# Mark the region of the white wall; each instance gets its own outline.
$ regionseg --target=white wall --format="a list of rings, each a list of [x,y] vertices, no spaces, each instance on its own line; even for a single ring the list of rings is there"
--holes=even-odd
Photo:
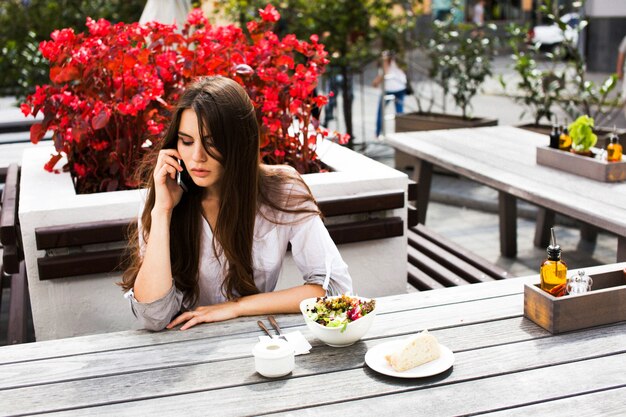
[[[626,16],[626,0],[587,0],[585,7],[585,12],[587,16],[592,17],[622,17]]]

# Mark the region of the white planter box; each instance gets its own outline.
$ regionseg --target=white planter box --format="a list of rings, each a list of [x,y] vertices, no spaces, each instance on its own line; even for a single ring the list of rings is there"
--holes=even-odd
[[[76,195],[70,175],[66,173],[56,175],[45,172],[42,167],[54,151],[51,146],[24,150],[20,188],[19,215],[37,341],[97,333],[110,332],[137,328],[138,324],[132,314],[127,300],[122,297],[121,289],[114,284],[121,278],[119,273],[82,276],[39,281],[37,258],[45,256],[45,251],[36,249],[35,228],[69,225],[77,223],[136,218],[142,193],[140,190],[84,195]],[[319,147],[319,156],[336,172],[304,175],[304,179],[317,199],[341,196],[358,196],[377,192],[406,191],[408,178],[405,174],[325,140]],[[388,216],[401,217],[404,221],[405,234],[400,237],[340,245],[339,249],[352,274],[355,293],[374,297],[405,292],[407,271],[406,202],[404,208],[389,211]],[[300,275],[291,259],[286,259],[279,283],[280,289],[302,283]]]

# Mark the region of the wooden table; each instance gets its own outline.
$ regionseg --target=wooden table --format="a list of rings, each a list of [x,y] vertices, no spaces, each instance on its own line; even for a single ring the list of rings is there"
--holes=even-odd
[[[296,368],[290,376],[269,380],[255,373],[251,350],[261,334],[254,317],[198,326],[188,331],[167,331],[158,333],[131,331],[4,347],[0,348],[0,415],[39,413],[69,416],[111,415],[154,416],[181,415],[185,416],[282,414],[301,415],[454,415],[489,412],[499,415],[623,415],[626,392],[626,322],[553,336],[523,317],[523,284],[538,282],[534,276],[403,295],[384,297],[377,300],[378,314],[365,338],[350,347],[333,348],[323,345],[309,333],[300,315],[277,316],[278,322],[289,330],[300,329],[314,346],[310,354],[296,357]],[[427,327],[442,343],[454,351],[456,361],[453,367],[440,375],[422,379],[398,379],[378,374],[363,363],[368,348],[418,332]],[[589,275],[609,268],[603,267],[588,270]]]
[[[505,256],[513,257],[517,254],[516,237],[516,197],[541,207],[535,235],[535,245],[542,247],[547,245],[549,227],[554,221],[554,212],[559,213],[581,221],[585,224],[616,234],[618,238],[617,261],[626,260],[626,183],[604,183],[536,164],[536,146],[548,146],[549,138],[545,135],[508,126],[401,133],[387,136],[386,141],[395,148],[415,158],[414,178],[418,185],[417,207],[419,224],[425,222],[428,203],[433,164],[495,189],[499,192],[500,237],[501,253]]]

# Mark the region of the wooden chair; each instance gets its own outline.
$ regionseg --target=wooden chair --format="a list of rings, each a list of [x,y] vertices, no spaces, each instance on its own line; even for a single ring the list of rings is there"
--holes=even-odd
[[[32,323],[32,316],[24,257],[22,249],[18,218],[19,184],[20,169],[17,164],[13,164],[8,167],[0,169],[0,183],[4,183],[1,200],[0,219],[0,243],[2,247],[2,264],[0,269],[1,289],[10,291],[8,315],[7,343],[12,344],[34,341],[34,331]]]

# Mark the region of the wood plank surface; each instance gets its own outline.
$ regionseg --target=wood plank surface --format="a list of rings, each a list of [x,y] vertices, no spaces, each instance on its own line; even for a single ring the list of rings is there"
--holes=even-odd
[[[539,416],[551,416],[562,415],[565,410],[575,410],[577,416],[624,417],[624,403],[623,399],[626,398],[626,386],[619,388],[612,388],[597,392],[590,393],[567,398],[523,406],[485,414],[486,416],[495,417],[516,417]]]
[[[368,410],[371,414],[382,413],[404,415],[411,410],[417,415],[454,415],[491,410],[534,402],[539,399],[556,398],[624,385],[623,375],[626,371],[626,351],[617,351],[625,346],[624,326],[620,326],[599,339],[591,331],[587,337],[569,335],[513,344],[455,353],[456,361],[453,368],[435,377],[415,380],[401,380],[379,375],[365,366],[332,373],[256,382],[251,363],[249,373],[238,371],[239,377],[248,380],[250,384],[234,386],[167,397],[148,399],[76,410],[66,415],[145,415],[152,410],[159,410],[159,415],[175,415],[184,407],[185,415],[206,415],[207,409],[219,415],[255,415],[277,411],[296,410],[300,414],[301,408],[332,404],[327,413],[320,410],[306,410],[305,415],[348,414],[352,410]],[[548,356],[545,352],[562,353],[564,344],[571,356]],[[221,379],[225,373],[203,375],[205,380]],[[327,386],[331,380],[335,389],[319,389],[311,388]],[[416,403],[420,405],[428,403],[430,408],[410,407]],[[602,373],[602,378],[588,378],[595,373]]]
[[[537,276],[380,298],[373,326],[362,340],[349,347],[339,349],[325,346],[308,331],[300,315],[279,315],[277,320],[287,331],[300,329],[313,345],[312,354],[297,357],[295,370],[289,377],[268,380],[255,373],[251,350],[262,333],[256,326],[256,316],[192,328],[187,332],[125,332],[23,345],[21,353],[11,347],[0,348],[0,415],[43,413],[50,415],[179,415],[183,409],[187,416],[212,414],[219,415],[252,415],[289,412],[294,415],[345,414],[358,410],[368,410],[368,414],[423,415],[452,415],[522,410],[540,406],[543,401],[557,402],[562,399],[624,388],[626,368],[626,322],[553,336],[522,316],[523,304],[523,284],[537,282]],[[400,340],[427,327],[440,341],[455,352],[455,366],[441,375],[423,379],[395,379],[378,374],[364,365],[364,356],[368,349],[391,340]],[[622,269],[625,263],[586,269],[590,275]],[[329,385],[330,380],[334,389],[314,389]]]
[[[223,323],[201,324],[183,332],[175,331],[152,332],[143,330],[135,330],[46,341],[15,346],[0,346],[0,364],[7,364],[85,354],[135,348],[173,343],[181,343],[187,340],[204,340],[209,344],[209,339],[220,336],[226,333],[235,336],[251,332],[249,320],[256,322],[256,318],[242,317]],[[437,306],[456,305],[459,311],[463,311],[463,303],[483,299],[523,294],[524,283],[534,284],[539,282],[538,275],[508,279],[500,281],[447,288],[439,290],[397,295],[384,297],[377,300],[377,321],[385,315],[406,310],[414,310],[416,315],[420,315],[429,308]],[[279,324],[287,330],[303,328],[303,320],[300,314],[280,315]],[[584,269],[588,275],[598,274],[626,268],[626,262]],[[431,325],[426,322],[425,327]]]
[[[5,398],[15,405],[10,409],[11,414],[24,412],[24,410],[37,411],[49,410],[49,400],[39,403],[36,398],[54,398],[54,406],[58,408],[68,408],[99,403],[103,401],[124,401],[162,395],[172,395],[199,390],[209,390],[238,385],[252,384],[268,381],[254,372],[253,358],[240,358],[233,360],[191,364],[178,367],[169,367],[148,371],[74,380],[65,382],[32,386],[2,391]],[[517,318],[513,319],[431,331],[441,342],[459,351],[476,349],[488,346],[492,343],[490,336],[497,335],[501,338],[503,344],[530,340],[534,337],[547,337],[548,333],[527,321]],[[368,348],[392,339],[380,339],[357,344],[345,350],[351,354],[348,362],[331,360],[344,351],[325,346],[314,349],[313,354],[296,357],[296,368],[291,375],[297,377],[334,372],[362,367],[364,355]],[[107,387],[107,396],[103,398],[102,387]],[[153,381],[159,381],[158,385]]]
[[[187,340],[206,339],[223,335],[225,331],[232,335],[250,332],[250,318],[242,317],[223,323],[201,324],[183,332],[175,331],[152,332],[143,330],[125,331],[105,334],[84,336],[66,339],[46,341],[18,346],[1,346],[0,364],[4,364],[65,356],[99,352],[169,343],[179,343]],[[485,283],[446,288],[440,291],[404,294],[384,297],[377,300],[377,320],[384,315],[409,309],[421,309],[449,304],[456,304],[507,295],[522,294],[524,283],[539,283],[539,276],[531,276],[490,283]],[[300,314],[281,315],[279,322],[286,329],[303,326],[303,320]],[[626,267],[626,262],[615,267]],[[605,270],[596,268],[587,271]]]
[[[626,237],[626,183],[603,183],[535,164],[536,146],[544,146],[547,138],[542,135],[507,126],[481,128],[392,134],[386,140],[397,149],[514,196]]]
[[[196,339],[183,342],[146,346],[125,350],[123,355],[117,350],[79,355],[66,356],[34,361],[13,363],[0,366],[0,389],[71,380],[99,376],[112,375],[200,363],[237,359],[251,356],[251,350],[261,333],[255,322],[248,318],[247,327],[249,333],[236,335],[222,336],[206,339]],[[376,317],[372,327],[362,340],[364,341],[391,336],[411,334],[427,328],[433,329],[484,322],[496,319],[521,316],[523,306],[522,294],[515,295],[442,306],[436,306],[421,310],[396,312]],[[323,345],[303,326],[297,327],[316,349]],[[458,315],[461,308],[463,315]]]
[[[621,388],[624,384],[622,373],[626,371],[626,353],[542,368],[535,369],[488,378],[440,386],[436,384],[437,379],[447,379],[445,375],[425,380],[421,383],[416,383],[414,388],[409,387],[397,394],[380,396],[354,401],[344,401],[331,397],[327,402],[336,401],[331,405],[305,409],[291,408],[291,413],[299,416],[340,415],[350,414],[354,410],[367,410],[370,415],[437,416],[471,415],[538,402],[566,398],[609,388]],[[559,415],[568,416],[579,415],[576,408],[572,407],[563,410]],[[192,416],[197,409],[194,407],[185,409]],[[602,378],[592,378],[588,376],[602,373]],[[388,379],[388,384],[400,384]],[[181,397],[182,402],[189,399]]]

